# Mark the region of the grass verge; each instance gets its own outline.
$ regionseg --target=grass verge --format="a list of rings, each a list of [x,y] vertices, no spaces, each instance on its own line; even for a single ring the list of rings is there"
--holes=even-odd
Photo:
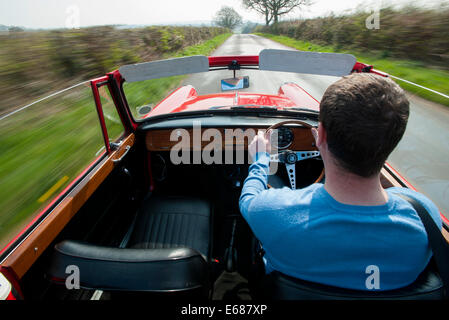
[[[449,96],[449,72],[431,68],[418,61],[390,59],[383,58],[375,54],[371,54],[364,52],[359,52],[352,50],[337,49],[331,46],[324,46],[309,42],[294,39],[289,37],[263,33],[257,33],[255,34],[264,37],[293,48],[304,51],[333,52],[353,54],[357,59],[357,61],[372,65],[377,69],[393,75],[445,94]],[[399,80],[395,80],[402,88],[423,98],[449,107],[449,99],[424,89],[420,88]]]

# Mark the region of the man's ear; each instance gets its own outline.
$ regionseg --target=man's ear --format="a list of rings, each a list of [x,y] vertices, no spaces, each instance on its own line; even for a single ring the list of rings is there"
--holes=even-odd
[[[326,142],[326,132],[320,121],[319,125],[318,123],[318,128],[312,128],[312,134],[314,137],[316,146],[319,148]]]

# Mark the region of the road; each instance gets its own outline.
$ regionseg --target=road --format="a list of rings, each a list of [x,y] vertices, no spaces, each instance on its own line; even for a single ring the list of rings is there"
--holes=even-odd
[[[445,216],[449,218],[449,108],[430,102],[408,93],[411,114],[405,134],[398,146],[388,159],[389,163],[419,191],[425,194],[435,202]],[[264,72],[248,70],[242,70],[239,75],[250,75],[250,87],[241,91],[269,93],[275,94],[280,86],[286,82],[295,82],[306,90],[316,99],[320,101],[327,87],[339,78],[333,77],[273,72]],[[288,47],[267,39],[254,35],[243,35],[236,34],[231,37],[213,53],[214,56],[229,55],[258,55],[261,50],[268,48],[293,50]],[[217,71],[204,74],[195,74],[188,78],[185,83],[191,84],[197,89],[199,94],[204,94],[220,92],[220,79],[232,77],[232,71]]]

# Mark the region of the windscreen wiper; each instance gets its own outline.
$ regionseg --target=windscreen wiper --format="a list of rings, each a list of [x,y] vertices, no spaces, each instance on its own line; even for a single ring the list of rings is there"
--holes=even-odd
[[[263,111],[278,111],[278,108],[274,106],[267,106],[249,105],[240,105],[238,106],[234,106],[229,109],[234,110],[246,110]]]
[[[230,110],[242,110],[249,111],[247,110],[264,111],[278,111],[278,108],[274,106],[262,106],[250,104],[246,104],[248,105],[228,106],[215,106],[208,109],[211,110],[215,110],[223,108],[230,108]]]
[[[304,112],[307,112],[319,114],[319,111],[315,110],[313,110],[306,108],[294,107],[290,107],[283,110],[292,110]]]

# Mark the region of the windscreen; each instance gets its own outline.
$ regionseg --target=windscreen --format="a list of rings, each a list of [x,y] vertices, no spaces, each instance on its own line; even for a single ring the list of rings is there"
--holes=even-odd
[[[165,60],[126,66],[118,69],[126,81],[123,87],[127,101],[134,119],[138,121],[155,114],[163,113],[158,104],[177,89],[184,86],[191,86],[191,89],[179,90],[175,96],[170,96],[170,104],[175,104],[180,108],[171,108],[169,112],[193,111],[198,109],[228,107],[239,105],[253,105],[291,107],[308,108],[307,102],[303,105],[295,105],[287,99],[278,99],[270,96],[277,96],[282,85],[286,83],[294,83],[302,88],[301,94],[310,95],[319,99],[328,86],[343,76],[350,73],[356,61],[354,56],[346,54],[337,54],[294,51],[290,50],[265,49],[261,51],[259,60],[260,68],[252,66],[230,71],[226,67],[209,71],[209,65],[206,57],[198,56]],[[223,83],[245,83],[234,90],[225,89]],[[248,93],[268,95],[264,98],[244,96]],[[208,97],[201,97],[214,94],[222,96]],[[152,111],[155,107],[159,109],[157,113]],[[183,103],[187,103],[189,107],[182,107]]]

